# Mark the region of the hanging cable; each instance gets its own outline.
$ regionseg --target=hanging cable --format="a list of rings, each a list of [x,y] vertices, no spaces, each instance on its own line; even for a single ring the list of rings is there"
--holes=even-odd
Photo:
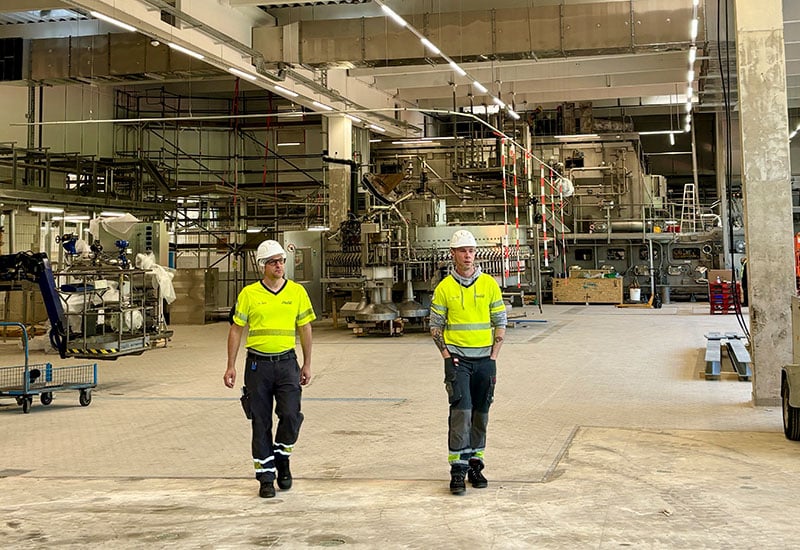
[[[721,17],[722,0],[717,0],[717,53],[720,70],[725,118],[725,140],[726,144],[725,163],[725,192],[728,209],[727,225],[731,271],[731,293],[733,297],[734,309],[738,324],[749,342],[751,337],[748,327],[741,310],[742,306],[738,290],[737,271],[735,263],[734,228],[732,216],[734,197],[731,174],[733,167],[731,130],[732,126],[730,91],[731,64],[728,37],[729,17],[728,1],[726,0],[724,8],[725,29],[724,33],[725,55],[725,64],[723,61],[721,48],[722,42]],[[740,187],[743,195],[743,186]],[[709,295],[709,300],[713,299]]]

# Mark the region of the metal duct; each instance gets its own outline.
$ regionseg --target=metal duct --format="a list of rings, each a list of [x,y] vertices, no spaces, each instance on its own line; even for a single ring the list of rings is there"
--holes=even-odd
[[[635,2],[603,2],[434,14],[406,15],[408,22],[421,30],[444,52],[462,62],[496,59],[507,60],[668,50],[682,48],[687,44],[692,8],[690,1],[681,1],[677,8],[675,0],[639,0]],[[303,21],[282,27],[261,27],[253,29],[253,48],[261,53],[267,63],[292,62],[314,67],[334,67],[410,65],[430,62],[420,41],[405,29],[387,24],[384,17],[373,18]]]

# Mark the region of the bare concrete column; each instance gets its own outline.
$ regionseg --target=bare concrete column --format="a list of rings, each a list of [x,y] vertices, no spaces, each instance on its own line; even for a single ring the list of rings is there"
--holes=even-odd
[[[793,260],[793,230],[787,112],[787,101],[782,0],[735,0],[740,125],[742,144],[742,178],[745,207],[745,230],[748,259],[748,276],[753,368],[753,399],[756,406],[771,406],[780,403],[780,368],[792,360],[791,314],[790,303],[795,287]]]
[[[329,199],[329,223],[331,228],[335,230],[341,222],[347,220],[348,212],[351,208],[350,201],[350,183],[351,167],[346,165],[330,163],[328,167]],[[328,153],[330,157],[345,160],[352,160],[352,121],[344,116],[330,116],[328,120]]]

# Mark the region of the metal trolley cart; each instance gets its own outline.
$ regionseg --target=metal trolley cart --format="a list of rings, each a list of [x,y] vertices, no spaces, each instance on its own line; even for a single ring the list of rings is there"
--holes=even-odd
[[[38,395],[43,405],[49,405],[52,401],[54,391],[79,390],[79,402],[81,406],[88,406],[92,399],[91,389],[97,386],[97,363],[92,363],[73,366],[53,367],[51,363],[29,365],[28,340],[27,330],[23,324],[14,322],[0,322],[0,327],[17,327],[21,329],[24,353],[24,365],[20,366],[0,367],[0,397],[13,397],[22,408],[24,413],[29,413],[33,400],[33,396]]]

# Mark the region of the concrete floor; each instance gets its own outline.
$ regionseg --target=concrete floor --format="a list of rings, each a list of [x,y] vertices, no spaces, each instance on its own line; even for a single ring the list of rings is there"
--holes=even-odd
[[[486,472],[490,488],[449,495],[446,438],[447,409],[440,359],[427,334],[409,333],[399,338],[357,337],[325,320],[315,323],[312,384],[304,391],[305,422],[293,460],[295,487],[271,500],[259,499],[249,456],[249,425],[239,408],[238,392],[223,387],[227,323],[177,327],[169,347],[99,365],[99,384],[90,407],[79,407],[77,392],[58,392],[49,408],[36,402],[28,415],[10,399],[0,400],[0,539],[6,548],[243,548],[252,547],[307,548],[338,546],[353,548],[736,548],[783,549],[795,546],[800,530],[791,512],[800,494],[800,447],[783,437],[780,408],[753,408],[750,383],[729,377],[707,382],[701,375],[706,332],[738,330],[734,316],[709,316],[707,303],[669,305],[660,310],[618,309],[611,306],[546,306],[542,315],[532,306],[512,311],[538,321],[510,328],[498,365],[498,385],[490,423]],[[0,344],[3,365],[20,365],[22,356],[15,344]],[[50,360],[57,366],[77,363],[33,353],[32,361]]]

